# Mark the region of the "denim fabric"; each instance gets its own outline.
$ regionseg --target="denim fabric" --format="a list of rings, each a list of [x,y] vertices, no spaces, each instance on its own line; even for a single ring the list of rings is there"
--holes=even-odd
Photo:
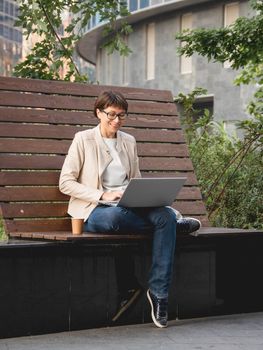
[[[113,207],[101,205],[97,207],[93,210],[85,224],[84,230],[88,232],[115,233],[125,234],[128,233],[153,233],[152,263],[149,276],[149,288],[154,295],[159,298],[164,298],[168,297],[168,290],[170,285],[172,274],[174,259],[176,236],[176,214],[170,207],[146,208],[135,208]]]

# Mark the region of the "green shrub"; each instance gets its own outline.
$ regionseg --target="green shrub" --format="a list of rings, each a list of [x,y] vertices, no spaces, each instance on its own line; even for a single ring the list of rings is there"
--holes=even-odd
[[[243,139],[228,135],[224,127],[224,123],[215,122],[207,110],[205,110],[202,117],[198,119],[196,117],[196,112],[193,107],[194,96],[206,92],[201,89],[196,89],[191,94],[187,95],[180,94],[175,101],[183,104],[184,110],[182,117],[182,121],[190,151],[190,154],[201,189],[204,200],[208,211],[208,215],[211,223],[216,226],[244,228],[252,228],[263,229],[263,157],[262,146],[263,142],[262,131],[262,124],[260,119],[252,119],[239,123],[238,127],[242,129]]]
[[[7,238],[7,237],[4,230],[2,218],[0,216],[0,241],[6,240]]]

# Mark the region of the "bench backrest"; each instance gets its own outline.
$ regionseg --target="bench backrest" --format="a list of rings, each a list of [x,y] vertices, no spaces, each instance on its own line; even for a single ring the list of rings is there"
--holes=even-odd
[[[1,166],[0,179],[0,199],[2,210],[8,232],[22,231],[26,232],[41,231],[65,231],[70,230],[70,223],[67,213],[67,205],[68,197],[60,193],[58,189],[58,182],[60,170],[66,153],[73,137],[77,131],[93,127],[98,123],[92,112],[95,98],[101,91],[110,89],[122,92],[129,102],[129,117],[123,130],[135,136],[138,143],[138,151],[140,158],[140,165],[143,176],[165,176],[186,175],[188,180],[173,205],[184,214],[198,217],[205,223],[207,222],[206,213],[183,134],[180,125],[172,95],[169,91],[104,86],[75,83],[0,77],[0,162]]]

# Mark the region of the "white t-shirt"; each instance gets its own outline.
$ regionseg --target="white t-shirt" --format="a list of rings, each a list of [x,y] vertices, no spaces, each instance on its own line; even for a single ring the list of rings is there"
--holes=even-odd
[[[110,154],[113,159],[112,160],[105,170],[103,174],[103,187],[105,191],[124,190],[126,187],[128,183],[127,175],[125,170],[122,164],[121,163],[117,150],[116,151],[117,139],[115,138],[103,138],[103,140],[107,146],[110,152]]]

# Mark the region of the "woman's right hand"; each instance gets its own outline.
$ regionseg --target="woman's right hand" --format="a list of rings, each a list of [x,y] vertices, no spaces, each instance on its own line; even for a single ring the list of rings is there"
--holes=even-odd
[[[109,192],[104,192],[101,197],[102,200],[107,201],[113,201],[117,200],[121,198],[123,194],[123,191],[113,191]]]

